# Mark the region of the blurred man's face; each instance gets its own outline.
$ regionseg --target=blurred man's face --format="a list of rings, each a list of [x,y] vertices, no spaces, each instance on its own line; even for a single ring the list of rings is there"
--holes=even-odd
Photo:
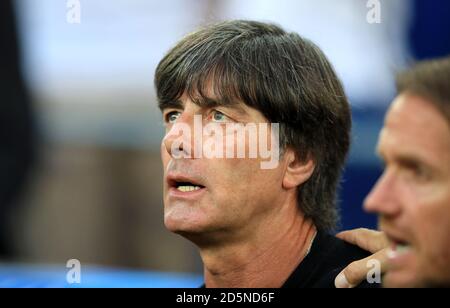
[[[413,95],[401,94],[393,103],[386,117],[384,126],[379,136],[378,152],[386,164],[384,173],[365,201],[365,209],[380,214],[380,227],[392,241],[392,251],[389,258],[388,271],[384,280],[385,287],[414,287],[450,284],[450,128],[444,116],[426,99]]]
[[[282,183],[285,167],[277,158],[276,168],[266,169],[261,168],[261,161],[268,161],[259,157],[249,158],[247,153],[245,158],[210,158],[204,157],[178,158],[189,151],[192,156],[194,146],[202,146],[205,152],[219,138],[217,134],[205,132],[190,137],[180,132],[180,126],[189,127],[193,133],[196,128],[194,116],[201,116],[203,126],[208,125],[224,131],[224,139],[230,135],[225,132],[225,125],[232,123],[266,123],[266,132],[270,140],[271,126],[267,126],[267,120],[260,112],[243,104],[229,107],[221,106],[201,107],[193,103],[185,94],[178,102],[163,110],[163,117],[166,124],[166,134],[161,145],[161,152],[165,175],[164,190],[165,225],[170,231],[193,237],[200,236],[197,240],[223,239],[236,240],[253,232],[262,223],[269,221],[280,209],[274,205],[280,204],[280,197],[283,190]],[[229,150],[232,145],[236,150],[236,143],[243,139],[235,135],[231,144],[224,144],[221,150]],[[251,141],[247,134],[244,142],[247,150]],[[181,137],[183,144],[174,145]]]

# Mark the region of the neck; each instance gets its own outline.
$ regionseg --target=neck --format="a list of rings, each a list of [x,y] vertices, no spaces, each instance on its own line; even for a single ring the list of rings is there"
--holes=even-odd
[[[268,221],[259,223],[252,234],[240,240],[229,243],[223,243],[206,247],[200,247],[200,252],[204,265],[204,277],[206,287],[211,288],[280,288],[290,275],[306,256],[311,246],[314,237],[317,231],[311,220],[305,219],[299,210],[294,199],[294,206],[284,206],[276,214],[270,215]]]

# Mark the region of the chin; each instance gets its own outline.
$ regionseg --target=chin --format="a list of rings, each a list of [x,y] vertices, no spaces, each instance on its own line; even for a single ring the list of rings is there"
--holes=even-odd
[[[177,233],[185,231],[186,232],[190,230],[193,230],[194,228],[189,221],[174,218],[170,217],[165,217],[164,222],[166,229],[167,229],[172,232]]]
[[[384,276],[383,281],[383,287],[388,288],[410,288],[421,287],[421,283],[417,280],[415,273],[406,271],[400,272],[402,271],[397,271],[393,272],[389,272]]]
[[[213,224],[209,224],[205,221],[201,222],[197,221],[182,221],[169,217],[165,217],[165,223],[166,229],[175,234],[182,236],[196,245],[200,247],[204,247],[214,245],[223,241],[224,237],[223,232],[219,227],[219,229]]]
[[[180,234],[189,233],[201,233],[205,231],[205,223],[200,221],[198,217],[194,217],[181,215],[174,215],[174,212],[169,214],[165,215],[164,222],[166,228],[170,231],[174,233]]]
[[[383,279],[383,286],[389,288],[421,288],[428,287],[432,286],[425,277],[425,274],[430,271],[424,267],[417,259],[414,259],[414,263],[410,260],[400,268],[393,270],[387,272]]]

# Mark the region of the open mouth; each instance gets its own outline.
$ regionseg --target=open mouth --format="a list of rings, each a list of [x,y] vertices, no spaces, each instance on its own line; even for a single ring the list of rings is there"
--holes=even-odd
[[[399,239],[388,235],[388,237],[392,244],[391,250],[398,256],[406,254],[412,251],[412,245],[408,242],[402,239]]]
[[[197,191],[206,187],[190,182],[179,182],[175,181],[174,185],[172,187],[176,188],[178,191],[183,192],[190,192]]]
[[[199,191],[205,188],[206,187],[201,184],[200,184],[198,180],[191,178],[190,178],[183,176],[173,176],[169,175],[167,178],[167,181],[170,188],[183,193],[194,192]]]

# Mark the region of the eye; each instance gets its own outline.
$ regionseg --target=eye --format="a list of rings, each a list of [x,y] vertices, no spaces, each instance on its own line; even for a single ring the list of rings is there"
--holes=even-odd
[[[415,176],[417,179],[426,180],[428,179],[429,175],[426,169],[420,166],[417,166],[413,171]]]
[[[405,166],[404,165],[404,170],[407,175],[412,179],[416,180],[417,181],[426,181],[430,179],[430,175],[428,170],[427,169],[427,168],[422,165],[416,164],[410,164]]]
[[[171,124],[175,123],[177,119],[178,119],[181,114],[179,111],[172,111],[165,114],[164,119],[165,123]]]
[[[230,118],[221,112],[216,110],[215,109],[212,113],[212,120],[215,122],[226,122],[230,121]]]

